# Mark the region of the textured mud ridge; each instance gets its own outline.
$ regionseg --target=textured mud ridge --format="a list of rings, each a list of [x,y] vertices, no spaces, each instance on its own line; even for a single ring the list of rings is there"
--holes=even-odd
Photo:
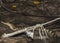
[[[60,0],[37,0],[40,1],[36,3],[38,3],[38,5],[33,1],[35,0],[20,0],[16,1],[18,0],[10,0],[12,1],[7,0],[3,1],[5,0],[1,0],[0,1],[0,43],[60,43],[60,20],[58,20],[50,24],[45,25],[44,27],[50,31],[48,32],[53,31],[52,33],[56,33],[52,36],[53,35],[51,34],[48,35],[53,37],[50,38],[52,39],[46,39],[42,40],[38,39],[33,39],[29,37],[24,33],[15,35],[15,36],[10,37],[6,38],[2,38],[1,36],[6,33],[9,34],[7,33],[11,33],[21,29],[25,29],[24,28],[32,26],[37,24],[41,24],[52,20],[56,18],[60,17]],[[3,22],[7,23],[7,22],[11,23],[14,28],[18,28],[16,30],[12,29],[8,26],[2,23],[1,22]],[[38,31],[36,31],[36,34],[38,34]],[[15,8],[12,8],[12,6],[13,4],[14,6],[13,7]],[[3,2],[2,4],[1,1]]]

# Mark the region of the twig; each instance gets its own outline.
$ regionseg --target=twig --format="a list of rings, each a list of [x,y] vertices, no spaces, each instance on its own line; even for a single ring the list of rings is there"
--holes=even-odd
[[[0,22],[10,27],[11,28],[9,29],[16,30],[15,26],[12,24],[8,22],[6,23],[2,21]]]
[[[60,19],[60,18],[56,18],[56,19],[50,21],[42,24],[38,24],[34,26],[28,27],[22,30],[19,30],[15,32],[3,35],[2,36],[2,37],[6,38],[4,37],[9,37],[20,33],[24,32],[35,29],[35,28],[44,26],[45,25],[56,21]]]
[[[49,24],[54,22],[60,19],[60,17],[55,19],[42,24],[43,25]]]
[[[3,38],[13,36],[13,35],[20,34],[20,33],[28,31],[36,28],[40,26],[39,24],[39,26],[37,25],[29,27],[28,27],[24,29],[13,32],[14,33],[4,34],[2,36]]]

